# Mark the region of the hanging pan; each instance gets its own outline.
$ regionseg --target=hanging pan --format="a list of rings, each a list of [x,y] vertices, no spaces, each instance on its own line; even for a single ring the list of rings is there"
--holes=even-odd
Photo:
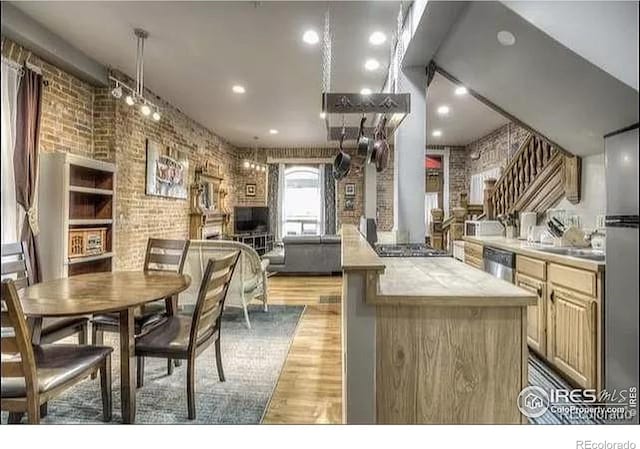
[[[357,146],[358,150],[357,151],[359,156],[367,156],[372,149],[373,145],[373,139],[369,138],[364,135],[364,126],[366,121],[366,117],[364,114],[360,123],[359,134],[357,142]]]
[[[351,156],[345,152],[343,148],[343,144],[346,134],[346,130],[344,126],[343,126],[339,144],[339,152],[334,160],[333,169],[334,176],[337,181],[345,177],[349,172],[351,165]]]

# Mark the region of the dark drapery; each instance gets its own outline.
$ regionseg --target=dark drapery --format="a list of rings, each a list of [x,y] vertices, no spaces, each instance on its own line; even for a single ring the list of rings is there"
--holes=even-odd
[[[333,175],[333,164],[325,164],[324,169],[324,192],[325,196],[324,207],[324,233],[328,235],[332,235],[336,234],[336,181]]]
[[[270,233],[277,239],[279,238],[278,233],[278,222],[279,212],[278,207],[279,173],[279,164],[268,164],[268,183],[267,202],[269,218],[269,225]]]
[[[41,271],[34,231],[37,227],[35,207],[35,199],[37,184],[38,156],[38,141],[41,113],[42,75],[28,69],[25,65],[18,90],[17,99],[16,124],[16,139],[13,159],[15,176],[16,201],[24,210],[26,215],[21,232],[21,240],[27,242],[31,260],[34,282],[41,282]]]

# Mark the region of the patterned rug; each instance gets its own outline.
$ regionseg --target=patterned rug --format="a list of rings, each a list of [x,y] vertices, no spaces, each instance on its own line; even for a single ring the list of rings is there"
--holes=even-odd
[[[215,362],[215,353],[213,345],[196,359],[196,421],[187,420],[186,375],[186,360],[168,377],[166,371],[166,360],[147,358],[145,362],[145,383],[143,388],[137,390],[137,402],[136,423],[143,424],[256,424],[260,423],[275,387],[303,312],[304,306],[271,305],[266,313],[258,306],[250,306],[251,329],[246,328],[241,309],[226,309],[223,318],[221,344],[226,382],[219,382]],[[50,402],[48,416],[41,422],[52,424],[102,424],[99,379],[83,381]],[[105,344],[109,344],[116,348],[112,356],[113,378],[113,423],[121,423],[118,338],[116,334],[105,334]],[[2,422],[6,424],[7,414],[2,412]]]
[[[530,352],[528,365],[529,379],[529,385],[541,387],[547,392],[558,389],[573,389],[570,385],[556,373],[545,363],[534,354]],[[561,414],[555,413],[549,408],[542,416],[535,418],[529,418],[530,424],[603,424],[602,420],[584,418],[582,419],[573,419]],[[575,406],[580,409],[589,409],[587,405]]]

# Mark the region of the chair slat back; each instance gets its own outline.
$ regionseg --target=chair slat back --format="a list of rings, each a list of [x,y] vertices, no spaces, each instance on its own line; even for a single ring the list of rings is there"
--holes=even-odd
[[[33,395],[37,393],[37,380],[34,354],[31,342],[29,328],[26,321],[14,282],[10,278],[2,281],[0,297],[3,326],[0,344],[1,360],[1,378],[24,378],[26,387],[27,395]]]
[[[189,350],[195,350],[199,343],[220,329],[221,319],[225,301],[230,283],[240,255],[240,251],[235,251],[222,257],[209,259],[207,265],[201,284],[195,309],[193,316],[189,346]]]
[[[189,240],[175,240],[150,238],[148,241],[144,265],[144,271],[164,271],[182,273],[188,250],[189,244]]]
[[[1,249],[1,278],[5,279],[9,278],[14,280],[16,289],[20,290],[25,288],[33,283],[33,277],[31,267],[31,263],[26,242],[18,242],[16,243],[2,244]]]

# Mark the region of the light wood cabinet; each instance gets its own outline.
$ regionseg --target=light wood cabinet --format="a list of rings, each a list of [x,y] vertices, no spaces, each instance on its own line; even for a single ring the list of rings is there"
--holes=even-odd
[[[482,270],[484,269],[483,250],[483,245],[474,243],[473,242],[465,241],[464,245],[465,251],[465,256],[464,261],[469,265]]]
[[[547,338],[546,333],[547,319],[546,294],[547,288],[546,283],[537,279],[524,275],[520,273],[516,273],[516,285],[537,295],[537,305],[527,307],[527,340],[529,347],[544,357],[546,354],[546,346]]]
[[[515,282],[520,287],[538,294],[538,305],[528,307],[527,320],[527,340],[529,347],[544,358],[567,378],[583,388],[601,388],[602,384],[600,353],[601,349],[600,314],[600,306],[603,273],[581,269],[524,256],[518,255],[516,259],[516,271]]]
[[[597,345],[596,341],[597,319],[596,298],[582,294],[554,284],[550,282],[549,286],[547,348],[547,359],[557,368],[583,388],[596,388],[596,381]]]

